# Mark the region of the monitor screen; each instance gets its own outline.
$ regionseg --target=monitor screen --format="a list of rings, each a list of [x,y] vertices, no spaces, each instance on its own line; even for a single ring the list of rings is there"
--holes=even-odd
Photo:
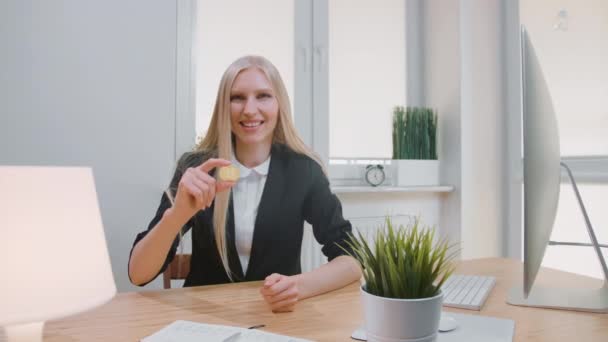
[[[522,103],[523,127],[524,208],[524,297],[528,296],[542,262],[548,242],[550,238],[556,214],[559,196],[561,172],[560,161],[560,150],[557,121],[548,87],[537,56],[526,30],[522,27],[521,33],[522,83],[523,90]]]

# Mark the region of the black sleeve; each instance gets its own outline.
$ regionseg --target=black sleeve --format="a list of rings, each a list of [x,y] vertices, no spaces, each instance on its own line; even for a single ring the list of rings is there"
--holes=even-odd
[[[340,246],[349,251],[351,250],[346,242],[349,238],[349,234],[352,230],[351,223],[343,218],[341,204],[336,195],[331,192],[329,181],[319,165],[315,162],[311,160],[311,170],[312,182],[305,201],[304,217],[306,221],[312,225],[315,238],[319,243],[323,245],[322,252],[328,257],[328,261],[330,261],[338,256],[347,254]]]
[[[129,268],[131,255],[136,244],[146,236],[157,224],[161,219],[166,210],[171,207],[171,203],[166,193],[163,192],[160,203],[155,215],[149,223],[147,230],[138,233],[132,246],[129,257]],[[168,189],[173,197],[175,196],[178,184],[182,176],[186,169],[193,161],[191,154],[187,153],[182,156],[178,162],[177,166],[169,186]],[[140,286],[144,286],[155,279],[159,275],[164,272],[175,256],[180,237],[178,234],[172,244],[164,263],[156,276],[149,281]],[[192,226],[194,218],[191,218],[182,228],[182,235],[184,235]]]

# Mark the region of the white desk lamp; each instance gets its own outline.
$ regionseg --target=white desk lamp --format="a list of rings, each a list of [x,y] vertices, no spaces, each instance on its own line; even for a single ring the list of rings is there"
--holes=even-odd
[[[92,172],[89,168],[57,167],[0,166],[0,324],[4,329],[9,341],[42,341],[43,321],[63,317],[87,310],[109,301],[117,292],[112,272],[103,229]]]

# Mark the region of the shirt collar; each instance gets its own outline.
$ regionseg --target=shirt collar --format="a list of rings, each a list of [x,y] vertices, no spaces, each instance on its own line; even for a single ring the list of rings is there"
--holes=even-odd
[[[232,164],[238,168],[240,173],[238,178],[245,178],[249,176],[253,171],[259,175],[266,176],[269,171],[269,166],[271,157],[270,154],[265,161],[259,165],[253,168],[249,168],[240,163],[236,158],[236,157],[233,151],[231,160]]]

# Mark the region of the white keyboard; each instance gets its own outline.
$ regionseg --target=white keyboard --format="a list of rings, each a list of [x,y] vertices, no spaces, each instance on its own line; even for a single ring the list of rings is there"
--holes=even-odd
[[[444,306],[474,310],[480,310],[488,296],[494,286],[496,281],[495,277],[489,276],[465,275],[453,275],[442,285],[442,290],[444,295],[443,304]]]

